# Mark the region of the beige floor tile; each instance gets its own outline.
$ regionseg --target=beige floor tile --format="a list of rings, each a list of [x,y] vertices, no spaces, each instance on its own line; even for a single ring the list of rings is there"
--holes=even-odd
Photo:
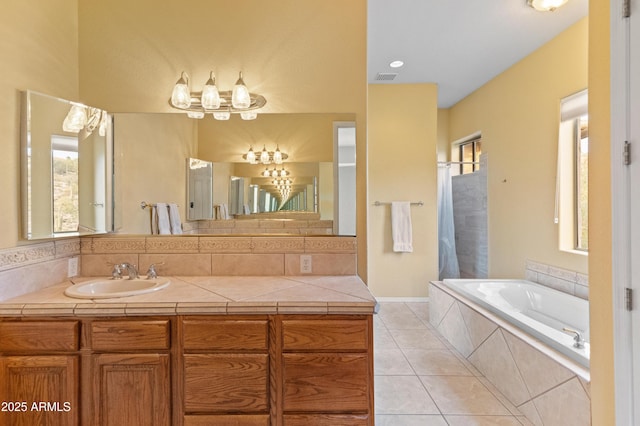
[[[424,322],[427,323],[429,322],[429,302],[406,302],[407,307],[419,318]]]
[[[449,426],[521,426],[521,424],[514,416],[445,416],[447,422]]]
[[[374,358],[374,369],[375,375],[415,375],[415,373],[411,366],[405,358],[401,350],[399,349],[380,349],[376,351]]]
[[[388,329],[392,330],[399,329],[426,329],[425,325],[412,311],[408,309],[407,305],[403,303],[393,302],[382,302],[378,315],[382,320]]]
[[[447,426],[447,423],[441,415],[376,415],[376,426]]]
[[[429,393],[442,413],[446,415],[470,415],[513,416],[499,400],[475,377],[447,376],[421,376],[420,378]]]
[[[456,356],[452,352],[447,349],[403,349],[405,356],[415,371],[419,375],[442,375],[465,376],[472,376],[472,374]]]
[[[414,376],[375,376],[375,412],[380,415],[385,414],[440,414],[435,404],[420,381],[418,377]]]
[[[383,349],[399,349],[399,347],[389,331],[383,326],[374,326],[374,350]]]
[[[446,347],[436,335],[434,332],[426,329],[411,329],[407,330],[394,330],[393,334],[393,338],[397,343],[398,347],[405,349],[446,349]]]

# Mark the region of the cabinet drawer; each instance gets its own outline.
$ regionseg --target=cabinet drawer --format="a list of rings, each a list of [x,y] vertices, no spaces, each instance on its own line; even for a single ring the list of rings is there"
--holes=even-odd
[[[369,416],[365,414],[361,415],[347,415],[325,414],[297,414],[295,415],[283,415],[284,426],[301,426],[320,425],[343,426],[369,426],[370,424]]]
[[[269,358],[267,354],[189,354],[184,356],[184,404],[187,412],[241,412],[250,413],[269,411]]]
[[[283,320],[282,324],[283,342],[283,347],[285,351],[290,350],[330,350],[334,351],[339,350],[367,350],[369,343],[369,335],[368,331],[369,323],[367,319],[347,320]]]
[[[184,346],[185,350],[224,350],[228,351],[249,350],[262,350],[266,351],[268,348],[268,320],[220,320],[198,319],[184,319],[183,324]]]
[[[184,416],[184,426],[207,426],[214,425],[237,426],[270,426],[270,420],[269,415],[201,415],[195,416]]]
[[[113,321],[106,320],[104,321],[93,321],[91,324],[91,341],[93,350],[127,351],[136,350],[151,349],[160,350],[169,349],[170,345],[170,320],[153,320]]]
[[[76,351],[79,347],[79,331],[80,327],[78,321],[25,321],[23,322],[0,322],[0,351],[6,352],[31,350],[40,351]]]
[[[367,354],[349,353],[312,353],[308,354],[283,354],[284,410],[290,412],[368,412],[372,385],[369,374],[369,359]]]

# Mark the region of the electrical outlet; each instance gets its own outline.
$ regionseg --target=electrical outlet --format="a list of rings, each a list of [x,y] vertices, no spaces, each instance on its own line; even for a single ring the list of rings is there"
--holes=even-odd
[[[69,277],[73,277],[78,275],[78,259],[77,257],[73,257],[68,259],[68,271],[67,276]]]
[[[310,255],[301,255],[300,258],[300,272],[303,273],[312,273],[312,256]]]

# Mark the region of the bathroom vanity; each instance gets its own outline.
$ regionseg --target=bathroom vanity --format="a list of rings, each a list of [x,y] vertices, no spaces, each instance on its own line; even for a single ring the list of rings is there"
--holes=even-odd
[[[72,283],[66,283],[0,303],[0,400],[4,404],[0,413],[0,424],[13,425],[32,424],[97,425],[116,424],[196,426],[214,424],[237,425],[373,425],[373,348],[372,317],[376,301],[357,277],[171,277],[171,285],[160,292],[118,299],[86,300],[69,298],[62,293]]]

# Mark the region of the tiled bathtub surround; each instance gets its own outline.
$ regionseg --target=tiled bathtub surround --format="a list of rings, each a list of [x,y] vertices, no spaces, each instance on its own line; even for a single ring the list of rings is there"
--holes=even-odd
[[[68,267],[68,259],[80,255],[80,238],[75,238],[66,239],[26,245],[9,249],[0,250],[0,301],[51,286],[67,279]]]
[[[589,282],[588,275],[559,268],[530,260],[526,261],[525,279],[579,297],[586,300],[589,300]]]
[[[429,288],[430,300],[430,323],[473,365],[535,425],[570,425],[575,426],[590,425],[590,386],[588,380],[588,373],[577,367],[575,371],[566,367],[567,362],[560,363],[528,343],[522,332],[514,329],[492,315],[470,303],[469,305],[455,298],[432,283]]]
[[[127,262],[138,265],[141,272],[145,272],[150,264],[156,264],[160,275],[213,276],[221,275],[252,276],[337,275],[356,275],[356,239],[352,237],[256,236],[189,236],[125,236],[86,237],[81,240],[82,276],[102,276],[110,274],[112,263]],[[311,255],[312,270],[311,274],[301,274],[301,255]]]

